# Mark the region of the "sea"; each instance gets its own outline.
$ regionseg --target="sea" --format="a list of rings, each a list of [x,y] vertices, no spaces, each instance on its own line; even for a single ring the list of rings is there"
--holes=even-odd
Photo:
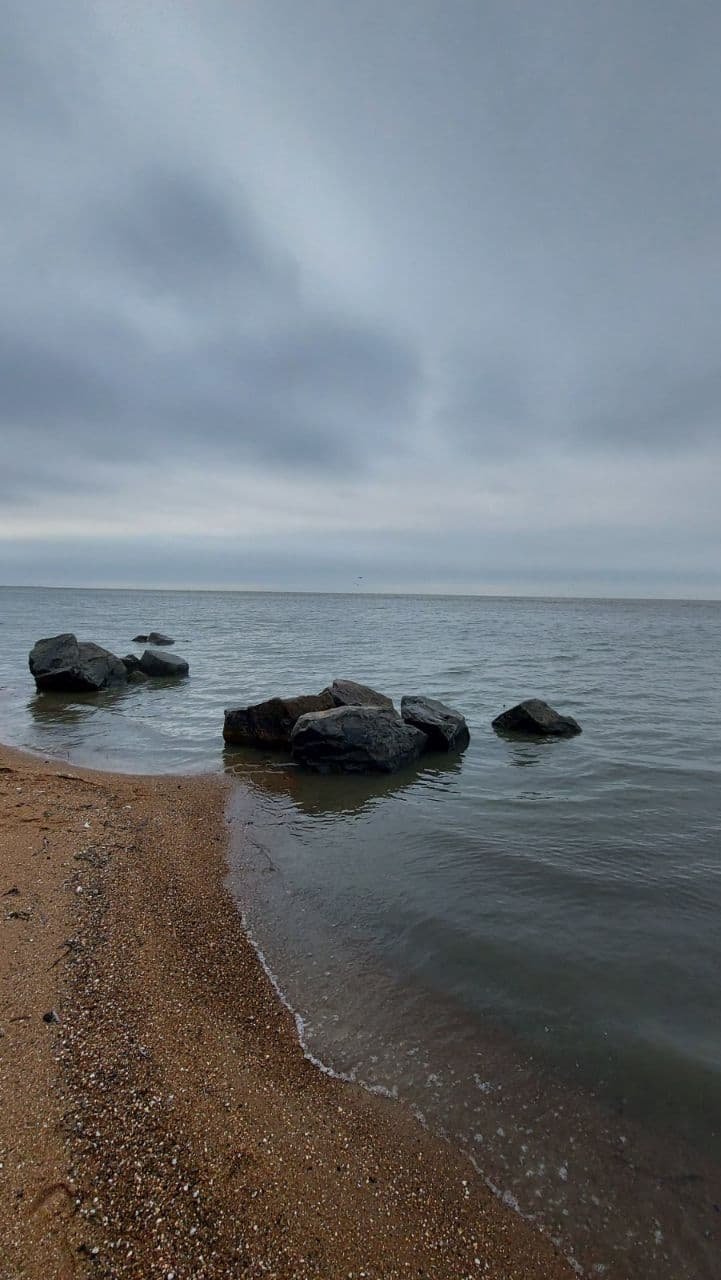
[[[0,740],[76,764],[132,772],[224,772],[230,776],[228,883],[262,962],[294,1016],[304,1051],[324,1069],[400,1100],[432,1129],[460,1146],[496,1195],[556,1240],[580,1274],[621,1280],[717,1280],[721,1275],[721,602],[397,595],[0,588]],[[358,679],[390,695],[427,694],[460,709],[468,720],[472,741],[462,756],[431,756],[394,777],[351,778],[305,775],[283,754],[223,748],[223,709],[279,695],[318,692],[334,678]],[[189,680],[144,683],[97,695],[37,694],[28,669],[27,654],[36,639],[69,630],[121,654],[142,652],[131,638],[154,629],[169,633],[190,665]],[[530,695],[545,699],[583,725],[581,735],[557,741],[501,738],[490,723],[501,710]]]

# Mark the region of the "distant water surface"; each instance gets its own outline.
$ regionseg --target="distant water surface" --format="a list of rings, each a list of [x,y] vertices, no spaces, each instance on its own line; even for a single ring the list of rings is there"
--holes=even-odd
[[[494,1185],[561,1240],[590,1275],[717,1278],[721,1274],[719,1148],[721,1117],[721,607],[718,603],[0,589],[0,720],[3,741],[83,763],[140,771],[231,769],[239,784],[233,803],[233,884],[267,964],[304,1022],[306,1047],[337,1069],[405,1097],[424,1117],[462,1142]],[[464,710],[472,744],[462,758],[431,758],[418,769],[388,780],[307,778],[282,759],[222,750],[222,708],[280,693],[319,691],[335,675],[361,679],[393,695],[426,692]],[[169,632],[192,667],[189,682],[136,686],[96,697],[35,695],[26,655],[34,639],[70,629],[121,654],[134,651],[132,635],[155,628]],[[544,697],[582,722],[584,734],[566,741],[513,741],[495,736],[489,722],[503,707],[530,694]]]

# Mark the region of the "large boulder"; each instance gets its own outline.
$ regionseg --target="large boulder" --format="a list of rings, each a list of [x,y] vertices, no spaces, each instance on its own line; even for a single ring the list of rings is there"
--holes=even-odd
[[[184,677],[189,675],[189,663],[177,654],[172,655],[158,652],[147,648],[140,658],[139,670],[148,676],[157,678],[164,677]]]
[[[328,690],[335,706],[373,706],[393,709],[392,699],[370,687],[348,680],[334,680]]]
[[[505,711],[493,720],[492,726],[497,731],[539,736],[568,736],[581,732],[581,727],[575,719],[561,714],[544,701],[537,699],[528,699]]]
[[[38,640],[29,655],[29,667],[39,690],[74,691],[84,691],[93,692],[125,682],[127,673],[123,662],[111,652],[92,642],[79,642],[73,633],[64,633],[57,636]]]
[[[405,722],[423,731],[428,736],[428,749],[443,751],[461,751],[469,744],[470,736],[467,724],[461,713],[434,699],[422,696],[411,695],[401,698],[401,716]]]
[[[224,739],[227,744],[240,746],[287,747],[290,742],[291,732],[298,718],[306,713],[331,709],[335,705],[328,689],[318,694],[283,698],[278,697],[245,707],[226,709],[223,732]]]
[[[427,746],[427,738],[424,733],[403,721],[393,708],[355,705],[301,715],[291,732],[291,752],[298,762],[316,772],[368,773],[372,772],[391,773],[414,761]]]

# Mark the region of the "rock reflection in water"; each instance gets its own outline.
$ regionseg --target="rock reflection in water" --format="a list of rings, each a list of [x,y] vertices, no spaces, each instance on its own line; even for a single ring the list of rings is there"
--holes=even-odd
[[[61,693],[47,692],[37,693],[28,699],[27,706],[34,722],[41,726],[52,727],[64,724],[79,724],[86,721],[102,709],[104,711],[112,710],[115,704],[123,701],[129,690],[122,686],[116,689],[99,693],[87,692]]]
[[[460,772],[463,758],[440,753],[426,756],[421,763],[392,775],[377,774],[365,775],[319,775],[299,769],[289,757],[252,748],[224,749],[223,758],[225,770],[239,780],[268,794],[288,799],[301,812],[312,817],[358,815],[368,811],[377,804],[391,797],[398,797],[420,783],[442,786]]]

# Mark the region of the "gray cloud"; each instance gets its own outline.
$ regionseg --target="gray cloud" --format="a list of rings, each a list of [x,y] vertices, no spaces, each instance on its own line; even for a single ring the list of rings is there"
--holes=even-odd
[[[706,440],[717,441],[721,435],[721,362],[715,361],[710,351],[696,370],[680,368],[658,357],[653,357],[631,369],[622,367],[579,407],[577,429],[597,448],[613,447],[626,450],[631,446],[654,454],[664,450],[683,451]]]
[[[534,404],[528,381],[528,370],[509,352],[478,351],[449,359],[439,390],[439,404],[435,417],[436,427],[446,436],[456,441],[458,446],[487,458],[507,457],[520,447],[529,448],[540,442],[543,427],[538,406]]]
[[[80,465],[88,456],[154,458],[168,451],[204,457],[216,449],[227,459],[260,458],[275,468],[296,465],[329,468],[351,461],[363,467],[368,455],[390,447],[412,422],[422,371],[411,343],[336,309],[303,301],[296,266],[288,256],[271,252],[237,192],[230,199],[211,178],[159,169],[142,175],[118,199],[93,206],[63,245],[64,259],[56,268],[51,286],[26,292],[21,321],[8,315],[0,349],[0,366],[7,422],[21,428],[33,449],[40,440],[51,446],[62,428],[64,457],[75,449]],[[167,310],[170,328],[147,332],[137,319],[148,305]],[[78,287],[84,277],[104,280],[104,293],[89,300]]]
[[[211,181],[191,172],[165,171],[154,167],[138,181],[127,202],[118,206],[115,199],[93,210],[94,221],[87,230],[96,241],[98,255],[114,259],[121,272],[127,272],[147,289],[185,297],[203,289],[224,288],[231,283],[240,288],[266,289],[273,285],[274,265],[244,207],[232,207],[221,191],[213,189]]]
[[[132,512],[133,473],[140,493],[145,469],[166,463],[197,475],[262,473],[270,506],[289,502],[286,478],[300,472],[297,523],[302,521],[310,478],[348,487],[349,510],[365,510],[375,537],[408,520],[420,564],[433,559],[419,533],[419,510],[453,546],[460,566],[468,538],[504,521],[515,573],[545,532],[519,534],[519,514],[535,503],[533,467],[547,475],[560,458],[595,512],[604,505],[593,476],[636,468],[646,525],[622,540],[652,580],[647,545],[660,547],[669,512],[663,461],[683,455],[695,497],[675,507],[676,540],[696,539],[699,563],[709,566],[709,525],[695,522],[717,456],[721,400],[717,339],[721,270],[721,172],[715,162],[721,115],[717,68],[721,13],[710,1],[593,5],[562,0],[534,8],[515,0],[401,0],[340,7],[331,0],[240,6],[218,0],[199,6],[79,0],[9,0],[0,13],[0,140],[6,165],[0,219],[0,426],[4,447],[0,513],[78,522],[84,492],[122,492],[130,520],[148,520],[147,506]],[[462,529],[452,532],[459,475],[479,495],[476,515],[466,494]],[[405,505],[402,516],[367,496],[376,478]],[[345,538],[343,555],[365,554],[362,527]],[[584,548],[584,516],[575,512],[568,536]],[[617,543],[610,511],[605,543],[611,563]],[[452,577],[453,548],[434,572]],[[519,458],[532,460],[520,490]],[[419,477],[436,485],[432,507]]]

